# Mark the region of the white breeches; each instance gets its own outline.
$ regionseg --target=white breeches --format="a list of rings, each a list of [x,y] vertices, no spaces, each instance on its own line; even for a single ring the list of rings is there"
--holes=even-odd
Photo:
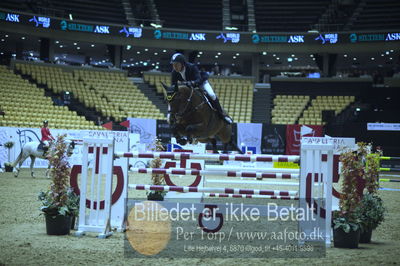
[[[168,124],[170,124],[170,110],[171,108],[169,104],[168,103],[168,107],[167,120]]]
[[[50,145],[49,141],[45,140],[47,141],[43,141],[44,147],[49,147],[49,143]]]
[[[214,100],[216,99],[216,95],[208,81],[205,81],[202,87],[206,92],[211,99]]]

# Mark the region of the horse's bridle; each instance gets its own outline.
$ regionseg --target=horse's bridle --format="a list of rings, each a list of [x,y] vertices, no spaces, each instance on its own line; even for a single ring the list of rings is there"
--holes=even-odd
[[[204,101],[203,101],[191,110],[189,111],[187,111],[191,103],[195,88],[191,88],[191,92],[189,97],[187,98],[185,107],[184,107],[182,111],[175,114],[174,115],[177,120],[179,119],[183,119],[183,118],[188,116],[199,109],[203,104],[204,106]],[[169,101],[170,102],[173,100],[173,96]]]

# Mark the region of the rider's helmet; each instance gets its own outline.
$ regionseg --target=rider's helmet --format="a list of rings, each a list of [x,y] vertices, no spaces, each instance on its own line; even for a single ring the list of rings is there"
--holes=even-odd
[[[186,60],[183,54],[179,53],[175,53],[172,57],[170,63],[172,64],[176,62],[178,62],[184,65],[186,62]]]
[[[48,124],[48,120],[44,120],[43,122],[44,126],[46,124]]]

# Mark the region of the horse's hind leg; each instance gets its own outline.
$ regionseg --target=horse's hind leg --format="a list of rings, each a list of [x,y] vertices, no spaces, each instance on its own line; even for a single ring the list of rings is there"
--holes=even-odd
[[[235,142],[234,142],[232,138],[229,142],[229,143],[233,149],[237,151],[239,152],[237,153],[243,154],[243,151],[240,149],[239,148]],[[227,146],[228,144],[228,143],[226,144]]]
[[[211,138],[210,141],[213,147],[213,153],[217,153],[216,154],[218,153],[217,146],[217,142],[215,138]]]
[[[31,172],[31,177],[34,178],[35,178],[33,170],[33,167],[36,157],[32,155],[30,156],[31,160],[30,168]]]

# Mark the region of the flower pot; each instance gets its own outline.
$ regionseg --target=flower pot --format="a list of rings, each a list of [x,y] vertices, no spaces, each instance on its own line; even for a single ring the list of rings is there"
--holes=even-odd
[[[360,238],[359,243],[370,243],[371,241],[372,233],[372,229],[370,228],[368,228],[364,230],[360,233]]]
[[[57,215],[58,216],[45,215],[46,219],[46,231],[48,235],[66,235],[70,233],[71,225],[71,216]]]
[[[163,195],[160,193],[151,193],[147,195],[147,199],[150,200],[159,201],[163,201],[164,199]]]
[[[4,168],[5,166],[5,172],[12,172],[13,171],[13,167],[9,165],[5,165]]]
[[[351,230],[349,231],[351,232],[347,233],[341,228],[338,228],[333,230],[334,240],[334,247],[341,248],[358,248],[358,245],[360,237],[360,230],[355,231]]]

